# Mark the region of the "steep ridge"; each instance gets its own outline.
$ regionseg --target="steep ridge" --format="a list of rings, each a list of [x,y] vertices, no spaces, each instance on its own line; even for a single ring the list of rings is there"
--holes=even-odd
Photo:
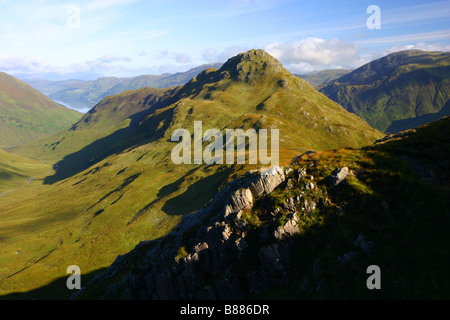
[[[443,116],[450,115],[448,106],[450,94],[450,52],[429,52],[417,50],[407,50],[394,53],[373,61],[333,81],[323,88],[320,91],[350,111],[360,116],[374,127],[382,131],[393,133],[415,127],[437,119]]]
[[[75,299],[242,299],[253,298],[302,299],[381,299],[448,299],[450,285],[446,272],[450,266],[450,256],[446,247],[450,244],[449,195],[449,145],[439,132],[449,129],[450,116],[442,120],[361,150],[342,149],[297,157],[293,163],[285,168],[275,167],[265,171],[252,171],[228,183],[212,200],[209,204],[191,215],[185,216],[174,230],[162,239],[142,242],[127,254],[118,257],[112,265],[71,297]],[[441,177],[447,184],[438,186],[431,184],[415,171],[402,156],[406,152],[411,156],[411,150],[422,159],[433,159],[442,166]],[[382,290],[369,290],[367,286],[367,268],[372,265],[380,266],[382,274]],[[440,160],[426,153],[425,140],[442,149]]]
[[[235,175],[259,168],[262,164],[186,164],[176,165],[171,158],[171,150],[178,144],[170,140],[175,129],[184,128],[192,133],[194,121],[203,121],[203,131],[213,128],[220,130],[240,128],[276,128],[280,130],[280,164],[287,163],[294,156],[309,150],[323,150],[345,146],[355,147],[369,144],[383,136],[358,117],[320,94],[306,82],[291,74],[277,61],[262,50],[252,50],[232,58],[219,69],[210,68],[202,72],[183,86],[167,89],[144,88],[105,98],[71,128],[52,137],[17,148],[13,151],[55,164],[56,173],[46,178],[43,184],[5,196],[0,201],[1,221],[0,273],[5,276],[0,279],[0,293],[35,290],[28,293],[30,297],[67,297],[71,292],[57,279],[65,277],[67,265],[77,264],[88,279],[110,265],[116,257],[130,251],[139,241],[159,239],[171,232],[184,216],[195,212],[210,200]],[[45,286],[43,296],[39,288]],[[22,255],[14,254],[19,249]]]
[[[0,73],[0,148],[13,147],[40,138],[47,136],[67,128],[80,119],[81,113],[67,108],[56,103],[24,82],[5,73]]]

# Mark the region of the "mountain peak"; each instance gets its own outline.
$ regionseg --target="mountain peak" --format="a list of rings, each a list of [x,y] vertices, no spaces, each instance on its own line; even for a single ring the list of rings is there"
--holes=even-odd
[[[274,72],[278,72],[283,69],[281,63],[265,51],[261,49],[253,49],[243,53],[239,54],[231,58],[226,62],[223,65],[219,70],[220,74],[228,73],[233,80],[242,80],[250,82],[259,75],[265,75]]]

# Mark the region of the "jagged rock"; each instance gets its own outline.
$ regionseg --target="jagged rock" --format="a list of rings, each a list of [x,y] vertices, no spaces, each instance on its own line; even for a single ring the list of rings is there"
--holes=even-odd
[[[235,219],[234,225],[235,225],[237,229],[241,230],[241,231],[246,229],[247,225],[247,221],[244,219],[237,219],[236,221]]]
[[[282,167],[278,166],[274,166],[267,170],[263,170],[255,181],[250,184],[250,189],[252,193],[255,198],[260,196],[263,194],[268,194],[274,190],[277,186],[285,180],[285,175]]]
[[[315,188],[315,186],[313,182],[310,182],[306,181],[304,185],[306,186],[304,187],[308,190],[311,190]]]
[[[296,224],[299,220],[299,218],[297,212],[292,212],[288,214],[287,217],[292,220],[296,222]]]
[[[198,243],[198,244],[194,246],[194,251],[197,253],[202,251],[208,249],[208,244],[205,242],[201,242],[203,243]]]
[[[230,237],[231,236],[232,230],[228,224],[226,224],[223,231],[222,232],[222,236],[224,241],[227,241]]]
[[[276,240],[280,241],[286,238],[287,237],[291,237],[296,234],[300,232],[300,231],[297,224],[296,219],[291,219],[287,222],[286,222],[284,226],[279,226],[274,232],[274,236]]]
[[[249,189],[246,188],[238,190],[233,194],[232,194],[228,203],[225,208],[225,212],[224,216],[225,218],[229,216],[229,215],[236,214],[243,209],[250,208],[253,204],[253,198],[252,193]]]
[[[294,219],[290,219],[284,226],[284,231],[286,235],[292,236],[298,233],[299,233],[299,229],[297,223]]]
[[[276,240],[280,240],[279,241],[284,239],[285,235],[284,228],[281,226],[280,226],[274,231],[273,235]]]
[[[331,183],[332,187],[333,187],[339,184],[346,179],[347,176],[349,172],[349,170],[347,167],[343,167],[338,169],[337,169],[332,173],[331,178]]]
[[[288,179],[287,183],[286,184],[286,190],[289,190],[293,188],[294,186],[292,179]]]
[[[292,171],[293,173],[293,169],[291,168],[286,168],[284,173],[285,175],[286,178]]]
[[[282,202],[284,203],[282,205],[284,209],[291,211],[296,211],[296,207],[294,201],[295,200],[291,197],[286,200],[286,202]]]
[[[315,210],[317,205],[315,201],[311,200],[308,202],[306,199],[304,202],[304,206],[307,213],[307,214],[311,214]]]
[[[302,178],[306,177],[307,173],[306,169],[304,168],[302,168],[298,170],[298,178],[299,182]]]

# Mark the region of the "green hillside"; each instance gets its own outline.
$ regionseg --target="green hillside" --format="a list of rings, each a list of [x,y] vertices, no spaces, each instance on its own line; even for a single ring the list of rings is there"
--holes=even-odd
[[[396,132],[415,127],[437,119],[443,116],[449,115],[450,79],[450,53],[442,52],[429,52],[417,50],[408,50],[394,53],[371,62],[333,81],[323,88],[320,91],[350,111],[365,119],[370,125],[384,132]]]
[[[43,178],[51,172],[51,166],[43,162],[23,157],[0,150],[0,196],[4,196],[11,191],[29,184],[39,176]]]
[[[239,128],[276,128],[280,130],[280,163],[288,163],[292,157],[309,150],[325,150],[342,146],[357,147],[367,145],[384,136],[358,117],[319,93],[306,82],[288,72],[279,62],[262,50],[252,50],[230,59],[219,69],[210,68],[200,73],[183,86],[166,89],[144,88],[106,97],[71,128],[55,135],[14,149],[15,153],[45,161],[56,169],[50,175],[27,188],[22,188],[9,193],[0,199],[0,239],[0,295],[19,293],[10,297],[66,298],[71,294],[65,286],[66,267],[73,264],[79,265],[87,280],[111,264],[117,257],[129,251],[141,241],[158,239],[171,232],[183,216],[196,211],[211,199],[218,190],[233,176],[261,165],[175,165],[169,156],[176,143],[169,141],[174,129],[183,128],[193,132],[193,121],[203,121],[203,131],[213,127],[220,130]]]
[[[80,113],[62,106],[56,103],[24,82],[4,73],[0,73],[0,148],[4,148],[16,146],[36,139],[41,138],[70,127],[74,123],[80,119],[81,115]]]

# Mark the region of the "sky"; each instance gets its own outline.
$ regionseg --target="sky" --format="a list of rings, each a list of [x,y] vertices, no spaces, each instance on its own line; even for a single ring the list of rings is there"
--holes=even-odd
[[[354,69],[372,60],[397,51],[408,49],[417,49],[433,51],[450,51],[450,1],[421,1],[349,0],[345,1],[246,0],[127,0],[19,1],[0,0],[0,71],[23,78],[44,78],[56,80],[75,78],[84,80],[104,76],[131,77],[146,74],[156,74],[181,72],[206,63],[222,62],[239,53],[252,49],[263,49],[275,57],[291,72],[301,74],[336,68]]]

